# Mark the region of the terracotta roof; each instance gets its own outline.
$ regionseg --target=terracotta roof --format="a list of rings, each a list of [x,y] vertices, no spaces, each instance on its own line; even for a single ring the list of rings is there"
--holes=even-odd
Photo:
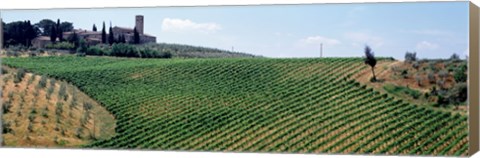
[[[114,27],[113,28],[113,29],[117,29],[124,30],[133,31],[133,29],[132,28],[122,27],[116,26]]]
[[[69,35],[69,34],[73,34],[73,31],[75,31],[76,34],[83,35],[99,34],[101,34],[101,32],[97,32],[85,30],[77,29],[75,30],[67,32],[64,32],[64,34]]]
[[[50,41],[50,37],[48,36],[40,36],[38,37],[37,37],[33,40],[46,40]]]
[[[156,37],[148,34],[141,34],[143,35],[139,35],[142,36],[154,37]]]
[[[100,41],[102,40],[98,38],[94,38],[90,37],[85,39],[88,39],[86,40],[93,41]]]

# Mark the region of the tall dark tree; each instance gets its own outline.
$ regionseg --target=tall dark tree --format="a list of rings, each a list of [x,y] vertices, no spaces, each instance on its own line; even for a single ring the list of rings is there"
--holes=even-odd
[[[111,46],[114,42],[115,43],[114,35],[112,27],[110,25],[109,30],[109,32],[108,41]]]
[[[61,40],[61,43],[64,39],[63,38],[63,31],[61,26],[60,19],[57,19],[56,29],[57,33],[57,36],[60,42]]]
[[[140,42],[140,37],[138,32],[135,26],[134,28],[134,44],[139,44]]]
[[[50,33],[51,31],[50,36],[50,41],[53,43],[56,41],[57,37],[55,26],[50,28],[52,29],[51,30]]]
[[[31,42],[34,38],[38,36],[38,32],[36,31],[34,26],[32,26],[31,22],[29,20],[24,24],[26,25],[25,34],[26,34],[25,37],[26,38],[25,43],[26,41],[25,45],[28,47],[31,46]]]
[[[374,69],[376,65],[377,61],[375,57],[374,58],[374,53],[369,46],[366,46],[365,49],[365,61],[364,59],[365,64],[368,64],[371,68],[373,76],[371,80],[372,81],[374,82],[377,81],[377,78],[376,78]]]
[[[125,35],[121,35],[121,41],[120,42],[122,43],[126,43],[126,40]]]
[[[451,55],[450,60],[456,61],[460,60],[460,56],[457,54],[455,53]]]
[[[79,45],[79,38],[75,31],[74,31],[72,35],[68,40],[69,42],[74,44],[74,45],[76,49]]]
[[[63,33],[64,32],[68,32],[73,31],[74,28],[73,23],[64,21],[65,22],[61,22],[60,25],[60,27]]]
[[[93,24],[93,26],[92,31],[97,32],[97,28],[95,24]]]
[[[105,43],[103,44],[107,43],[107,39],[105,27],[105,22],[103,22],[102,35],[102,43]]]
[[[1,19],[2,30],[0,30],[1,31],[3,32],[3,38],[2,43],[3,41],[3,46],[5,46],[7,44],[6,39],[10,39],[10,35],[6,30],[6,23],[2,20]]]
[[[23,45],[29,47],[31,44],[31,40],[38,36],[39,32],[37,28],[30,23],[30,21],[15,21],[17,22],[13,22],[6,24],[5,25],[2,21],[4,35],[3,40],[5,46],[14,45]]]
[[[54,26],[55,28],[56,23],[53,21],[49,19],[44,19],[34,25],[41,31],[41,35],[44,36],[49,36],[51,35],[51,31]]]

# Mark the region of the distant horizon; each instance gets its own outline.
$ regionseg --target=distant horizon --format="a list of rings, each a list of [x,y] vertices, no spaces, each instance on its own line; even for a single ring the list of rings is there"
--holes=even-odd
[[[386,3],[377,3],[327,4],[229,6],[187,7],[108,8],[104,9],[53,9],[31,10],[1,10],[1,17],[5,23],[28,20],[33,24],[45,19],[58,20],[72,22],[75,29],[91,30],[94,23],[100,31],[104,20],[107,29],[112,22],[112,26],[127,27],[133,28],[135,15],[143,15],[145,19],[144,33],[157,37],[157,43],[169,43],[214,48],[272,58],[312,58],[320,56],[320,44],[323,44],[323,57],[363,57],[363,46],[369,45],[377,57],[392,57],[398,60],[403,59],[406,52],[417,52],[418,59],[446,59],[456,52],[463,60],[468,53],[468,2],[407,2],[394,4]]]

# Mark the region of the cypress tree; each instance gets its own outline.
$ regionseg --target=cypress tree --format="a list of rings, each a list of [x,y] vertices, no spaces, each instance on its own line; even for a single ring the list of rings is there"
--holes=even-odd
[[[57,19],[57,28],[56,26],[57,30],[56,29],[57,33],[57,37],[58,37],[60,42],[64,41],[63,40],[63,33],[62,29],[60,25],[60,21],[61,20]]]
[[[26,24],[27,27],[26,32],[26,45],[27,47],[31,46],[31,40],[35,38],[37,35],[36,31],[35,31],[33,26],[32,26],[30,21],[28,20]]]
[[[105,22],[103,22],[102,35],[102,43],[106,44],[105,43],[107,42],[106,35],[105,26]]]
[[[76,49],[78,47],[79,43],[79,38],[75,31],[74,30],[73,34],[69,40],[69,42],[73,43]]]
[[[140,39],[139,34],[135,26],[134,28],[134,44],[139,44],[140,43]]]
[[[377,81],[377,78],[376,78],[374,69],[377,63],[377,61],[374,55],[374,53],[369,46],[366,46],[365,49],[365,58],[364,63],[369,65],[371,68],[371,69],[373,76],[371,80],[373,82]]]
[[[113,30],[111,26],[110,26],[109,30],[109,34],[108,41],[111,46],[114,42],[115,42]]]
[[[93,24],[93,26],[92,31],[97,32],[97,28],[95,24]]]
[[[121,41],[120,42],[122,43],[126,43],[126,40],[125,35],[121,35]]]
[[[56,41],[57,36],[55,35],[57,35],[56,32],[55,26],[52,26],[51,29],[50,37],[50,41],[53,43],[57,42]]]

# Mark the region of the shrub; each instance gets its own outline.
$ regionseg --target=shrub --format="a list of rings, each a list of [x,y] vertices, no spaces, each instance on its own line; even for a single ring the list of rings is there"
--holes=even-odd
[[[436,83],[435,74],[432,72],[428,72],[427,76],[429,83]]]
[[[406,52],[405,57],[405,62],[410,63],[414,61],[417,61],[416,52]]]
[[[44,52],[45,54],[45,50],[42,48],[38,49],[39,52],[43,54]]]
[[[16,57],[20,56],[20,53],[16,51],[7,51],[6,54],[8,57],[13,57],[11,56]]]
[[[462,64],[459,68],[455,69],[454,74],[454,78],[457,83],[462,82],[466,82],[467,78],[468,78],[466,73],[465,73],[467,70],[466,64]]]
[[[444,70],[441,70],[438,74],[440,78],[444,80],[445,79],[447,78],[449,74],[448,71]]]
[[[458,54],[454,53],[454,55],[453,53],[449,59],[452,61],[456,61],[460,60],[460,58]]]
[[[429,67],[433,72],[437,71],[436,64],[436,62],[434,61],[429,61],[428,65],[429,63]]]
[[[38,56],[38,52],[34,51],[31,51],[27,54],[31,57],[33,57]]]
[[[47,77],[43,76],[41,76],[41,78],[38,84],[38,87],[36,88],[45,88],[47,85]]]
[[[29,78],[28,81],[27,85],[31,85],[33,82],[35,78],[35,75],[31,75],[33,76]]]
[[[11,112],[11,108],[13,107],[10,100],[9,101],[5,101],[3,104],[3,108],[2,111],[3,109],[3,114],[5,114]]]
[[[466,101],[468,96],[467,93],[468,87],[466,83],[464,82],[460,83],[457,83],[449,92],[450,94],[448,95],[452,98],[449,99],[453,102],[451,103],[457,104]]]
[[[76,53],[76,56],[79,57],[85,57],[86,55],[86,53]]]
[[[76,51],[79,53],[85,53],[87,51],[88,47],[85,40],[83,39],[82,38],[79,42],[79,45]]]
[[[33,132],[33,125],[30,121],[27,128],[29,132]]]
[[[61,116],[61,115],[63,112],[63,103],[57,103],[56,106],[55,113],[57,116]]]
[[[436,84],[441,88],[443,88],[445,83],[446,82],[442,79],[438,80],[437,80]]]
[[[89,110],[93,109],[93,105],[92,104],[88,102],[84,102],[83,106],[85,111],[91,111]]]
[[[59,94],[59,100],[61,98],[65,100],[68,98],[66,91],[66,86],[63,82],[60,86],[58,96]]]
[[[49,81],[50,87],[54,87],[55,85],[56,80],[54,79],[50,79]]]
[[[408,78],[408,70],[404,69],[405,70],[402,70],[401,74],[403,78],[406,78],[404,79]]]
[[[3,131],[1,131],[5,134],[13,132],[12,128],[11,127],[11,122],[4,122],[2,125]]]
[[[421,75],[416,75],[415,77],[416,83],[417,81],[418,86],[423,86],[423,79],[424,81],[423,77],[419,76]]]
[[[20,68],[17,70],[17,72],[14,79],[14,83],[18,83],[22,81],[23,77],[24,77],[26,72],[25,71],[24,69]]]
[[[7,74],[8,72],[8,70],[3,67],[1,67],[1,74]]]
[[[420,66],[419,62],[415,61],[414,63],[413,61],[412,67],[417,70],[418,70]]]
[[[58,42],[60,43],[51,44],[47,44],[46,47],[48,49],[53,49],[68,50],[73,50],[75,49],[75,45],[73,43],[65,42]]]
[[[82,139],[83,132],[83,128],[79,127],[81,128],[77,128],[76,133],[76,137],[80,139]]]
[[[111,50],[111,54],[112,56],[127,57],[141,57],[141,56],[138,52],[136,48],[136,47],[133,46],[128,44],[118,43],[117,44],[113,44]]]
[[[466,82],[467,78],[467,75],[464,71],[460,70],[457,69],[454,73],[454,78],[457,83],[462,82]]]

